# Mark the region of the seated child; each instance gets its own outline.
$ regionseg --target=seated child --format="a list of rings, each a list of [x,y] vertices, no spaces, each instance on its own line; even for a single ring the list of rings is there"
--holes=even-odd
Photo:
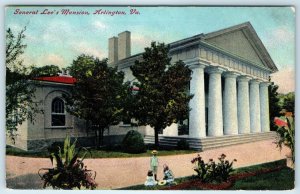
[[[167,184],[173,184],[174,182],[174,175],[173,173],[165,163],[163,167],[164,169],[163,168],[164,174],[164,176],[163,180],[166,180]]]
[[[150,169],[147,174],[147,176],[146,180],[144,184],[146,186],[153,186],[157,185],[157,181],[155,181],[153,174],[153,173]]]

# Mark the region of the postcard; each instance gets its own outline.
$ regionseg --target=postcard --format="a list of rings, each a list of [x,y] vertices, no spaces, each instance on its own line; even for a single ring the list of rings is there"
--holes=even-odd
[[[30,189],[59,190],[63,189],[130,190],[290,190],[295,188],[295,126],[294,122],[295,100],[295,6],[240,6],[56,6],[12,5],[5,7],[6,75],[6,180],[8,189]]]

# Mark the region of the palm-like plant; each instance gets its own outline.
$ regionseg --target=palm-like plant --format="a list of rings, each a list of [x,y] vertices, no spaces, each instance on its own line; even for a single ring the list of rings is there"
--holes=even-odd
[[[285,116],[283,117],[274,119],[275,124],[278,126],[277,130],[278,138],[276,143],[279,148],[282,149],[283,144],[289,148],[290,148],[292,156],[292,161],[294,164],[295,160],[295,129],[294,118],[291,116]]]
[[[90,170],[88,170],[86,166],[85,167],[83,161],[88,151],[84,148],[76,149],[76,140],[72,145],[69,136],[64,140],[63,153],[59,146],[58,152],[54,152],[50,154],[50,158],[51,162],[54,167],[52,168],[41,168],[38,173],[41,178],[44,182],[43,188],[48,187],[46,186],[51,186],[55,189],[68,189],[79,188],[84,187],[88,189],[95,189],[97,185],[95,181],[96,173]],[[79,154],[82,149],[85,149],[84,155],[80,160]],[[40,172],[42,171],[48,171],[41,175]],[[53,164],[54,160],[56,164]]]

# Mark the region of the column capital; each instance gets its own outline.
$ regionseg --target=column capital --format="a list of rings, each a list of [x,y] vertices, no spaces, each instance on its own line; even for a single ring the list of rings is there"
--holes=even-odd
[[[226,69],[222,67],[216,66],[210,66],[205,69],[205,71],[209,74],[222,74],[225,70],[226,72]]]
[[[195,58],[191,59],[182,61],[191,69],[201,68],[203,69],[208,66],[209,66],[209,63],[199,58]]]
[[[241,75],[243,76],[239,76],[237,79],[237,81],[242,82],[247,82],[253,78],[249,76]]]
[[[230,71],[228,72],[224,72],[222,75],[226,78],[237,78],[240,74],[236,72]]]

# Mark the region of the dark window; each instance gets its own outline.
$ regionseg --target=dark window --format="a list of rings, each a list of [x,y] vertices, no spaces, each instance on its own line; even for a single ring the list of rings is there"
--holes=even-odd
[[[65,113],[64,102],[63,100],[59,98],[55,98],[52,102],[51,117],[52,115],[51,124],[53,126],[65,126]]]

